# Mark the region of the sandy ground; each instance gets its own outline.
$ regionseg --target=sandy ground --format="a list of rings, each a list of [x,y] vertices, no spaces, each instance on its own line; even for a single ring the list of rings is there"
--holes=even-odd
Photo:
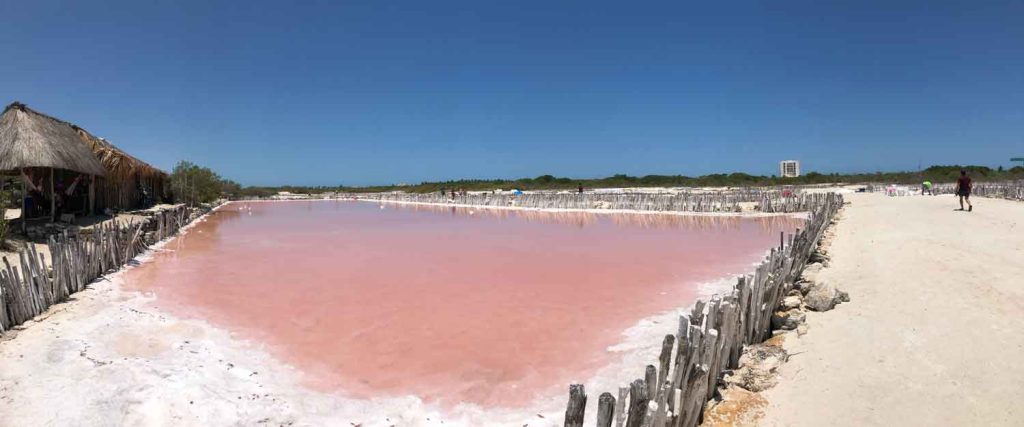
[[[853,194],[844,196],[853,203],[844,210],[830,254],[833,262],[819,277],[849,292],[852,300],[829,312],[808,314],[809,331],[803,338],[787,340],[787,348],[794,356],[781,368],[780,384],[764,393],[770,404],[760,424],[768,426],[855,426],[876,425],[929,426],[1024,426],[1024,366],[1021,362],[1024,343],[1024,203],[989,199],[976,199],[974,213],[953,211],[958,207],[953,196],[891,198],[872,194]]]

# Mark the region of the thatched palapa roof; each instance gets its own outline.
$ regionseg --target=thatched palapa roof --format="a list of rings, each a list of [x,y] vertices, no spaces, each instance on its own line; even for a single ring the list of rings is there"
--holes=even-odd
[[[167,176],[165,172],[137,158],[128,154],[105,139],[95,136],[80,128],[75,128],[83,141],[90,147],[107,171],[109,179],[128,179],[136,174],[143,178],[158,176]]]
[[[104,167],[78,134],[74,125],[32,110],[20,103],[16,102],[6,107],[0,118],[0,171],[12,171],[30,167],[43,167],[63,169],[100,176],[107,174]]]

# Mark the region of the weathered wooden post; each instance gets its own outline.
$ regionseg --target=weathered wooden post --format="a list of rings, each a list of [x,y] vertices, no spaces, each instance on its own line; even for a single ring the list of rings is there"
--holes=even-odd
[[[626,412],[625,408],[626,406],[628,393],[630,389],[627,387],[619,387],[618,398],[615,405],[616,423],[616,427],[623,427],[625,422],[626,416]]]
[[[611,427],[613,419],[613,413],[616,406],[616,399],[608,392],[604,392],[599,397],[597,417],[597,427]]]
[[[630,384],[630,401],[627,420],[626,427],[641,427],[648,408],[649,396],[648,391],[648,387],[643,379],[637,379]]]
[[[586,402],[587,398],[583,384],[572,384],[570,387],[570,396],[565,415],[564,427],[582,427],[583,425]]]
[[[648,397],[651,399],[655,398],[657,393],[658,388],[657,381],[658,376],[656,367],[652,365],[647,365],[645,369],[645,376],[644,380],[648,388]]]
[[[662,349],[659,358],[659,365],[656,388],[660,388],[664,385],[669,373],[672,352],[675,342],[675,336],[671,334],[666,334],[663,340]]]

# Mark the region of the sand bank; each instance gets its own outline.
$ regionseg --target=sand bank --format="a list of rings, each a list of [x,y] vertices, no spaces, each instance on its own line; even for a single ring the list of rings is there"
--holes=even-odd
[[[1024,203],[992,199],[975,199],[975,212],[958,212],[954,196],[887,197],[876,194],[852,194],[844,196],[852,203],[844,211],[831,248],[832,263],[819,277],[850,293],[852,301],[826,313],[808,313],[809,332],[798,340],[794,335],[785,341],[792,357],[781,369],[779,385],[764,393],[770,404],[760,424],[770,426],[862,426],[866,425],[947,426],[960,425],[997,426],[1021,425],[1024,413],[1024,368],[1019,361],[1024,345],[1024,238]]]

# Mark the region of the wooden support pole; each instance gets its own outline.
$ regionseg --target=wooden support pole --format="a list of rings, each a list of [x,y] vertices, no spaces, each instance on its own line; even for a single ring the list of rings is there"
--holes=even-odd
[[[55,209],[56,205],[56,195],[54,189],[54,168],[50,168],[50,180],[49,184],[51,207],[51,222],[56,222],[56,213]]]
[[[95,195],[96,175],[90,175],[90,180],[88,196],[89,210],[89,215],[95,215]]]
[[[22,205],[21,215],[22,229],[23,234],[27,232],[27,222],[28,218],[27,207],[27,202],[28,194],[27,183],[23,180]]]

